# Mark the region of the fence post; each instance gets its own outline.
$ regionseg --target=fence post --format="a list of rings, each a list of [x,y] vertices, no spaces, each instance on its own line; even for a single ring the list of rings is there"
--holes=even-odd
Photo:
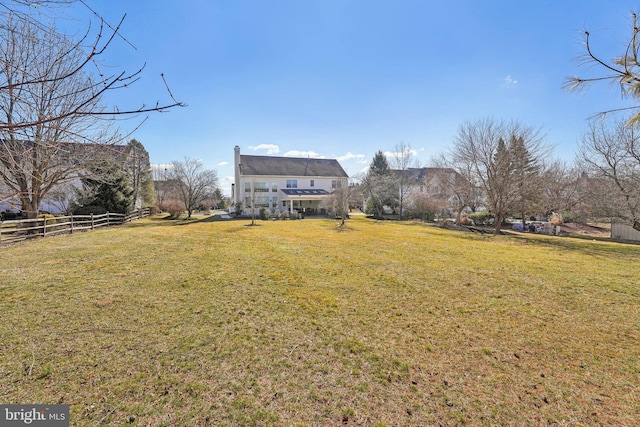
[[[107,227],[111,226],[110,225],[110,213],[108,212],[106,212],[107,223]]]
[[[47,219],[46,215],[44,216],[43,217],[43,238],[46,237],[46,231]]]
[[[94,228],[94,214],[92,213],[90,213],[91,225],[91,229],[93,232]]]
[[[70,233],[73,234],[74,230],[74,226],[73,215],[72,213],[70,216]]]

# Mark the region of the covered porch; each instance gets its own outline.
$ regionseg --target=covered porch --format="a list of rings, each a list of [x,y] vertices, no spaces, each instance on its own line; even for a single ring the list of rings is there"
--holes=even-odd
[[[324,189],[288,189],[281,189],[282,194],[281,201],[281,208],[286,209],[289,213],[293,213],[295,211],[304,215],[323,215],[327,213],[327,209],[323,206],[323,202],[332,194]]]

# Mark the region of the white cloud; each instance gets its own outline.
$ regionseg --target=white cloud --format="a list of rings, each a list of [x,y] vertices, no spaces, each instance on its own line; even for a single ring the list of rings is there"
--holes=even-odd
[[[225,166],[229,164],[229,162],[225,161],[223,161],[219,163],[218,162],[217,166]]]
[[[324,158],[324,156],[322,156],[318,153],[313,151],[290,150],[283,155],[286,157],[298,157],[319,158]]]
[[[504,79],[504,84],[507,86],[514,86],[518,84],[518,81],[514,79],[513,79],[511,75],[507,75]]]
[[[261,150],[267,150],[267,154],[276,154],[280,152],[279,146],[278,146],[274,144],[260,144],[256,146],[249,146],[249,150],[250,149],[254,151]]]
[[[224,182],[234,182],[235,178],[234,176],[224,176],[223,181]]]
[[[336,160],[341,161],[345,161],[353,159],[356,159],[359,163],[363,162],[361,161],[367,157],[363,154],[355,154],[351,152],[347,152],[345,155],[337,157]]]

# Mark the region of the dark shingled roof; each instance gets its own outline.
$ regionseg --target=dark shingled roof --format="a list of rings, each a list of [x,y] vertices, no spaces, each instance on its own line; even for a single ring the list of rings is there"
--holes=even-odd
[[[329,177],[348,178],[348,176],[336,159],[301,158],[283,157],[240,155],[241,173],[244,175],[258,175],[298,177],[302,176],[317,177]]]
[[[425,177],[439,174],[450,173],[456,173],[453,169],[449,168],[435,167],[424,167],[420,168],[409,168],[405,170],[398,170],[392,169],[391,173],[397,177],[401,174],[405,175],[407,181],[406,182],[410,184],[414,183],[416,184],[424,181]]]

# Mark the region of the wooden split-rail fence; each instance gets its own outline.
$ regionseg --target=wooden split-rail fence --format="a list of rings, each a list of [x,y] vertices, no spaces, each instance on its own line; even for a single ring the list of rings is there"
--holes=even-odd
[[[103,214],[77,215],[48,217],[44,217],[33,219],[7,220],[0,222],[0,244],[5,244],[17,242],[32,238],[41,237],[48,237],[61,234],[70,234],[81,231],[89,231],[98,228],[124,224],[150,215],[149,208],[137,210],[129,214],[107,213]]]

